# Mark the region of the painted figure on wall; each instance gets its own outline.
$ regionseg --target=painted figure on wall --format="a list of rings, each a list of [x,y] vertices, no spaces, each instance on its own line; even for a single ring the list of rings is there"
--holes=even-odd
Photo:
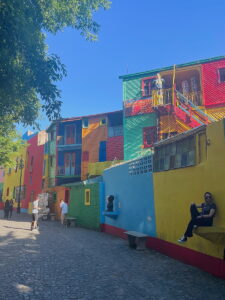
[[[107,211],[112,212],[114,207],[114,202],[113,204],[114,198],[113,194],[112,196],[111,194],[109,197],[108,195],[107,202]]]

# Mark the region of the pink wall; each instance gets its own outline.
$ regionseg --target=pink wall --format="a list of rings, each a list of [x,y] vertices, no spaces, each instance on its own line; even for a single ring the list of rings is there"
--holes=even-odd
[[[222,60],[218,61],[205,64],[202,64],[202,82],[203,98],[205,102],[204,105],[207,106],[214,106],[222,104],[225,105],[225,82],[220,83],[219,80],[219,73],[218,69],[223,68],[225,68],[225,60]]]
[[[123,136],[117,136],[115,137],[111,137],[107,139],[107,149],[106,147],[107,155],[107,161],[113,161],[116,156],[117,160],[123,160]]]

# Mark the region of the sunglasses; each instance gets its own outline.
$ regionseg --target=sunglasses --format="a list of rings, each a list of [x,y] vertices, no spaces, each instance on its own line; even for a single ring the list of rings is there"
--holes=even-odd
[[[205,196],[205,198],[211,198],[211,196]]]

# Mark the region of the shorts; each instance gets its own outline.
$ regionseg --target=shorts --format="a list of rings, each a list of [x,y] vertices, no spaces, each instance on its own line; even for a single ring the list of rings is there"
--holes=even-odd
[[[34,221],[38,221],[38,213],[32,213],[32,220]]]

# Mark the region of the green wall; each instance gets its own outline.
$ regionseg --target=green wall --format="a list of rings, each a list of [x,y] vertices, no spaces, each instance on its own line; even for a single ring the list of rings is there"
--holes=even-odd
[[[124,117],[124,160],[128,160],[136,158],[140,156],[146,152],[146,150],[141,147],[143,144],[143,128],[146,127],[152,126],[156,126],[157,121],[156,120],[156,116],[155,112],[150,114],[146,114],[128,117]]]
[[[136,98],[140,98],[141,96],[141,79],[133,79],[131,80],[123,81],[123,101]]]
[[[79,226],[96,230],[100,230],[100,214],[99,191],[99,183],[89,184],[84,185],[82,182],[81,184],[73,186],[71,186],[70,195],[69,211],[69,215],[77,218],[77,222],[78,226]],[[85,205],[85,189],[90,189],[90,205]]]

